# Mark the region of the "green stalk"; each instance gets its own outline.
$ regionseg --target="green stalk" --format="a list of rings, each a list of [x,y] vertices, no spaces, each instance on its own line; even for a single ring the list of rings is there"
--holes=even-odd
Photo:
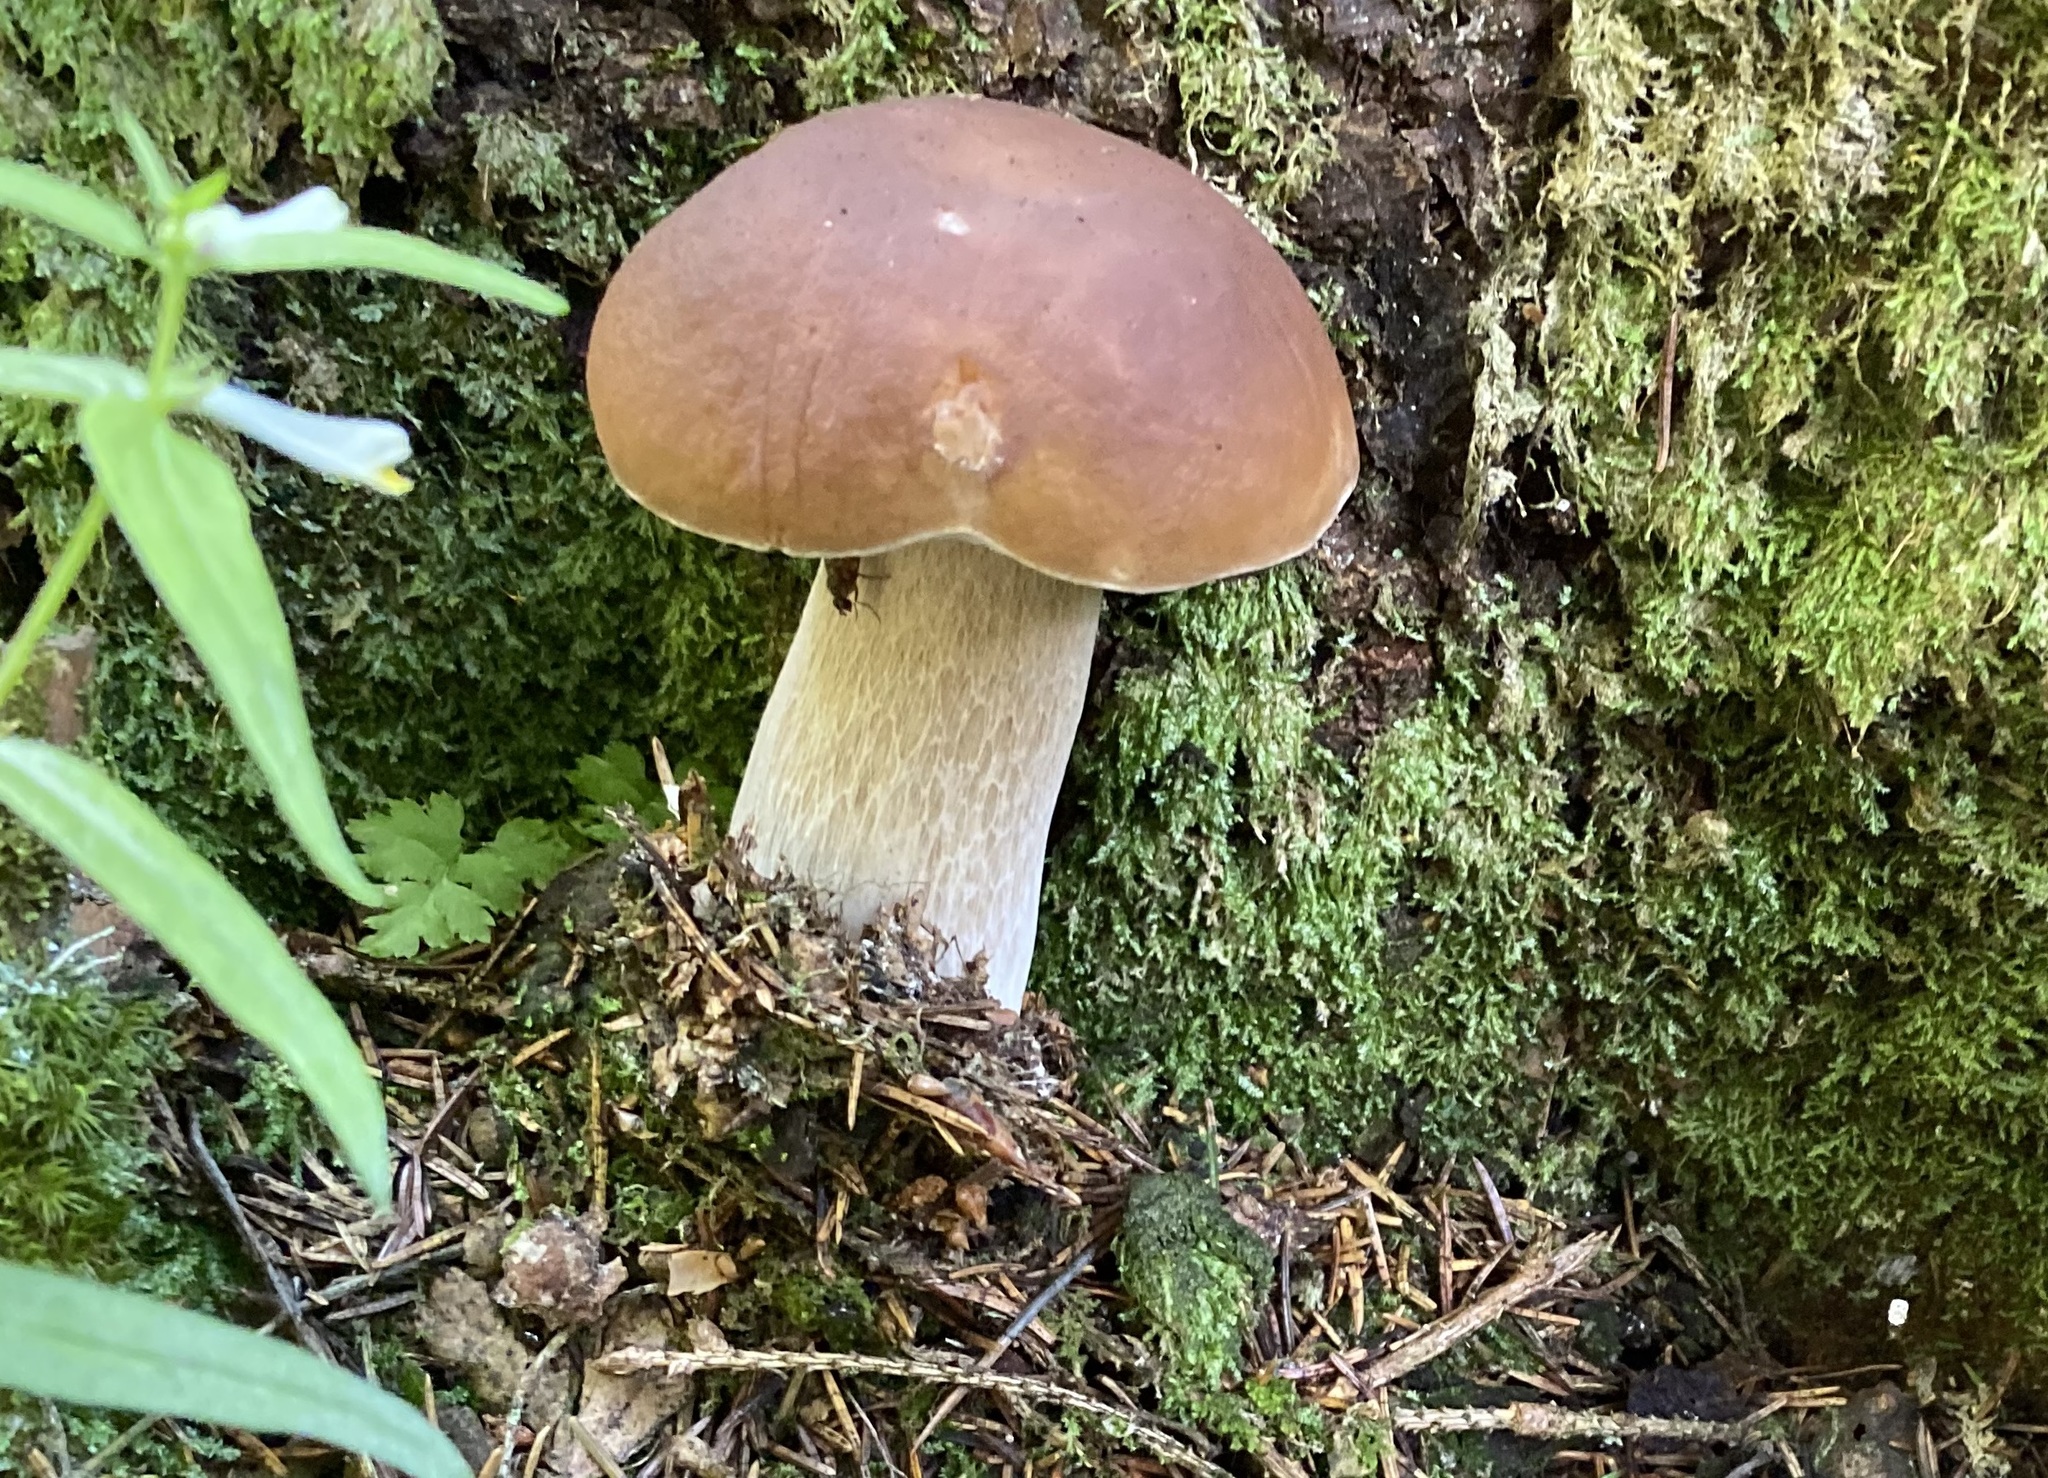
[[[156,333],[148,368],[148,392],[152,399],[161,399],[168,382],[182,330],[190,279],[181,254],[166,253],[168,259],[163,266]]]
[[[0,650],[0,705],[4,702],[25,673],[38,643],[51,625],[95,547],[110,510],[105,497],[96,487],[87,501],[79,521],[44,580],[33,603],[12,638]]]
[[[34,652],[59,613],[97,544],[111,510],[102,492],[95,487],[55,563],[50,567],[36,597],[11,639],[0,650],[0,703],[4,703],[26,672]],[[148,368],[148,393],[152,400],[161,400],[166,389],[183,326],[190,276],[182,261],[174,257],[163,270],[155,337]]]

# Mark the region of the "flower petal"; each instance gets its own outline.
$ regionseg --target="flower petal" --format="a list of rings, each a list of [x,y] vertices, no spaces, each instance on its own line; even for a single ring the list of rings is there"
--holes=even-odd
[[[197,409],[212,419],[323,474],[393,493],[406,492],[412,484],[395,468],[411,455],[409,436],[403,427],[385,420],[327,416],[298,409],[231,384],[214,389],[199,400]]]
[[[231,258],[237,247],[246,242],[268,236],[331,232],[346,228],[349,218],[347,206],[331,188],[318,185],[257,213],[247,214],[226,202],[197,211],[186,219],[184,229],[188,240],[204,257]]]

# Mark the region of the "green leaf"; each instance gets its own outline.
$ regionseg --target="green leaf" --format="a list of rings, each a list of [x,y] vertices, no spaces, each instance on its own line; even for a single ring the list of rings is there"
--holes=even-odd
[[[0,393],[75,402],[116,396],[139,400],[148,392],[145,375],[125,364],[105,357],[39,351],[11,346],[0,346]]]
[[[151,244],[140,222],[124,205],[91,189],[19,161],[0,161],[0,205],[38,218],[80,236],[119,256],[144,259],[151,255]]]
[[[657,816],[666,814],[664,800],[659,786],[647,773],[645,762],[639,751],[625,742],[614,740],[599,754],[583,756],[577,760],[568,777],[572,788],[594,805],[602,808],[629,805],[645,817],[651,811]]]
[[[104,357],[42,351],[12,346],[0,346],[0,392],[44,399],[77,402],[113,397],[141,400],[148,394],[145,374],[120,361]],[[165,402],[180,408],[192,407],[221,382],[219,376],[191,367],[179,367],[168,373]]]
[[[5,1309],[7,1338],[0,1342],[0,1385],[46,1398],[89,1406],[163,1414],[244,1430],[294,1433],[366,1454],[421,1478],[470,1478],[468,1466],[450,1440],[404,1401],[292,1345],[130,1292],[44,1271],[0,1262],[0,1307]]]
[[[363,846],[362,866],[370,875],[391,883],[411,881],[432,883],[448,875],[461,855],[464,812],[460,802],[446,793],[435,793],[424,807],[411,800],[392,801],[380,812],[348,824],[347,832]]]
[[[393,906],[370,917],[368,931],[358,940],[357,947],[361,953],[380,958],[409,959],[429,947],[429,938],[443,935],[446,928],[429,906],[433,885],[425,882],[405,882],[395,888]]]
[[[223,245],[209,260],[216,269],[240,273],[349,269],[388,271],[419,279],[449,285],[552,315],[567,313],[569,304],[561,295],[506,268],[403,233],[376,228],[352,226],[332,231],[251,234]]]
[[[518,908],[526,885],[548,882],[567,860],[571,850],[547,823],[519,819],[503,825],[492,842],[467,854],[462,848],[463,808],[452,796],[436,793],[424,806],[408,800],[393,801],[377,814],[352,823],[347,830],[364,846],[363,866],[375,876],[399,883],[390,906],[369,918],[370,931],[360,945],[364,952],[388,958],[405,958],[460,941],[477,942],[490,938],[496,916]]]
[[[344,1157],[380,1210],[390,1202],[390,1168],[381,1093],[339,1018],[245,899],[131,793],[87,761],[47,744],[22,738],[0,738],[0,801],[109,895],[175,958],[226,1013],[289,1067],[331,1128]]]
[[[248,506],[225,463],[197,442],[172,428],[162,414],[135,400],[109,399],[87,404],[78,415],[78,432],[101,489],[155,589],[210,674],[238,730],[270,785],[278,810],[314,862],[336,884],[365,905],[382,904],[386,895],[361,872],[333,814],[313,746],[288,633],[279,603],[251,529]]]
[[[669,817],[667,804],[659,785],[649,776],[641,752],[621,741],[610,742],[601,754],[583,756],[575,763],[568,777],[571,785],[590,805],[572,824],[577,833],[602,845],[618,841],[623,834],[604,812],[622,805],[630,807],[645,826],[659,826]]]
[[[114,115],[117,126],[143,179],[152,204],[160,211],[171,209],[177,198],[180,189],[164,157],[147,131],[127,108],[116,105]]]
[[[443,949],[457,941],[478,942],[490,939],[496,918],[483,899],[465,885],[446,877],[434,882],[408,882],[398,885],[395,906],[370,918],[370,931],[358,944],[363,953],[384,958],[411,958],[426,949]]]
[[[196,181],[181,192],[173,203],[175,210],[186,213],[193,213],[218,203],[225,198],[231,182],[230,172],[224,169],[215,171]]]
[[[571,850],[560,838],[554,827],[542,822],[522,819],[505,822],[491,843],[460,858],[450,876],[471,889],[499,914],[509,913],[518,908],[527,885],[542,886],[553,879],[571,855]]]

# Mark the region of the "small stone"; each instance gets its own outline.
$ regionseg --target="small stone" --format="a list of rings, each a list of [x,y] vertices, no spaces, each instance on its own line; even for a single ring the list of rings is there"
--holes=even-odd
[[[632,1467],[660,1429],[691,1399],[692,1385],[643,1373],[612,1375],[586,1366],[577,1418],[600,1447],[618,1461]],[[664,1350],[671,1348],[674,1334],[671,1318],[661,1298],[649,1289],[640,1289],[617,1300],[607,1320],[599,1344],[600,1353],[623,1349]],[[602,1466],[580,1442],[556,1442],[554,1470],[565,1478],[601,1478]]]
[[[627,1273],[622,1260],[602,1261],[602,1243],[593,1225],[554,1210],[517,1233],[504,1247],[503,1275],[494,1296],[499,1304],[539,1316],[551,1329],[588,1323],[601,1313],[607,1300],[625,1283]]]
[[[436,1420],[442,1432],[449,1438],[473,1471],[481,1471],[494,1446],[476,1411],[467,1405],[441,1404],[436,1409]]]
[[[718,1325],[708,1318],[698,1316],[690,1320],[687,1332],[690,1348],[699,1353],[721,1353],[730,1349],[730,1343]]]
[[[504,1412],[526,1376],[534,1354],[520,1341],[482,1283],[461,1270],[449,1269],[430,1282],[416,1316],[422,1347],[439,1364],[459,1372],[484,1410]],[[558,1417],[567,1403],[570,1375],[558,1364],[539,1372],[527,1386],[526,1420],[538,1427]]]
[[[472,1153],[482,1162],[493,1165],[501,1163],[505,1151],[507,1137],[504,1122],[494,1109],[487,1105],[480,1105],[470,1114],[465,1127],[465,1137]]]
[[[462,1264],[470,1274],[481,1279],[495,1278],[502,1270],[502,1250],[504,1239],[510,1228],[510,1218],[500,1214],[478,1218],[467,1225],[462,1242]]]

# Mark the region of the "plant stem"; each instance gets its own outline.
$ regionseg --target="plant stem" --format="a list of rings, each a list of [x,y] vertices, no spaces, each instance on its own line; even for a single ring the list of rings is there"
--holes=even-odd
[[[108,516],[109,506],[102,492],[95,488],[87,501],[79,521],[49,571],[35,599],[12,638],[0,650],[0,704],[4,702],[25,673],[37,645],[53,621],[92,552]]]
[[[111,510],[103,493],[96,485],[75,527],[46,576],[35,599],[12,638],[0,650],[0,703],[4,701],[24,676],[35,649],[54,620],[95,547]],[[152,400],[160,400],[168,384],[182,330],[191,275],[182,262],[174,259],[162,271],[156,331],[148,367],[148,393]]]
[[[152,399],[159,399],[166,388],[182,332],[190,276],[180,261],[174,259],[166,263],[162,273],[156,331],[148,368],[148,392]]]

